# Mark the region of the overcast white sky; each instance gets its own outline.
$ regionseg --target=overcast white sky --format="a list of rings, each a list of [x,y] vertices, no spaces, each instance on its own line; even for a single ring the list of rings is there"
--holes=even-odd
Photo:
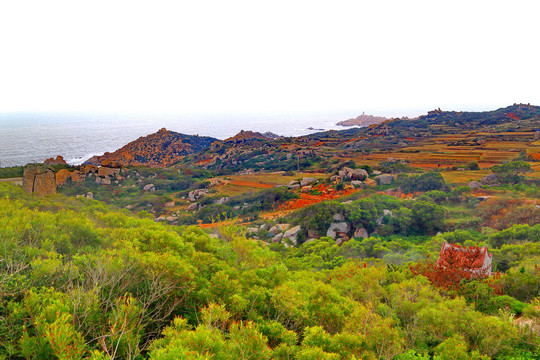
[[[0,113],[19,112],[113,112],[117,113],[266,112],[354,110],[389,116],[418,115],[437,107],[447,110],[489,110],[521,102],[540,105],[540,21],[540,1],[429,0],[367,1],[233,1],[133,1],[75,1],[50,1],[0,0]]]

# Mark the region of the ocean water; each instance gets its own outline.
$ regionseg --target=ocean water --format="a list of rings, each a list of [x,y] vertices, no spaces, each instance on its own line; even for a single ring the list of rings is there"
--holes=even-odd
[[[138,138],[155,132],[162,128],[191,135],[211,136],[222,140],[235,135],[241,130],[249,130],[263,132],[269,131],[284,136],[299,136],[332,129],[342,130],[346,128],[334,125],[338,122],[359,115],[353,112],[329,113],[256,114],[202,114],[180,115],[88,115],[66,114],[0,114],[0,167],[16,166],[34,162],[42,162],[48,158],[62,155],[69,164],[78,165],[95,155],[101,155],[105,152],[112,152]]]

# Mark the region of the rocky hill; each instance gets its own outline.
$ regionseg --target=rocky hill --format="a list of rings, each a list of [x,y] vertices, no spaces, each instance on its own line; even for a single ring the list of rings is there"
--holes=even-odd
[[[156,133],[138,139],[129,143],[120,149],[112,153],[107,152],[101,156],[95,156],[86,161],[87,164],[100,165],[104,162],[114,162],[122,166],[153,166],[166,167],[175,164],[184,157],[198,152],[208,147],[214,142],[220,141],[210,137],[186,135],[171,131],[162,128]]]
[[[343,126],[369,126],[374,124],[378,124],[388,119],[384,117],[380,117],[371,115],[362,114],[360,116],[343,121],[337,123],[336,125]]]
[[[224,140],[225,143],[231,142],[234,143],[242,143],[251,141],[256,140],[272,140],[280,137],[279,135],[269,132],[263,134],[259,132],[247,131],[241,130],[239,133],[232,137]]]

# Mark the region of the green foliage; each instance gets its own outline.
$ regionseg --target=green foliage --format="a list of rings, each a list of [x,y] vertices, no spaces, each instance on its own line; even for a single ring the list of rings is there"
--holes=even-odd
[[[526,319],[538,319],[540,285],[535,264],[540,258],[536,226],[517,225],[504,231],[479,232],[459,230],[434,237],[410,234],[434,232],[441,226],[445,211],[437,202],[450,206],[440,193],[433,192],[420,201],[411,202],[378,195],[344,204],[334,202],[322,203],[291,216],[307,230],[322,231],[335,214],[342,214],[354,227],[363,226],[370,230],[388,229],[389,236],[372,236],[365,239],[352,239],[339,246],[328,236],[286,249],[282,245],[279,252],[260,242],[246,239],[241,226],[218,227],[219,239],[210,237],[201,228],[165,226],[145,217],[137,217],[96,201],[82,201],[58,195],[43,199],[31,196],[10,185],[0,184],[0,358],[11,359],[212,359],[217,360],[258,359],[424,359],[430,354],[436,359],[509,359],[516,353],[526,359],[532,357],[540,341],[536,333],[514,326],[512,317],[521,315]],[[472,246],[476,241],[487,241],[494,246],[494,259],[506,259],[509,270],[491,283],[476,280],[463,284],[461,293],[438,290],[423,276],[414,276],[407,263],[437,255],[443,239]],[[392,212],[381,218],[382,226],[374,225],[386,209]]]
[[[0,168],[0,179],[7,178],[23,177],[23,173],[24,167],[20,166],[16,166],[14,167],[6,167]]]
[[[524,174],[531,171],[531,167],[527,162],[521,161],[513,161],[502,164],[493,166],[491,169],[496,176],[498,181],[502,183],[508,183],[515,184],[524,181]]]
[[[441,174],[437,172],[431,172],[425,173],[418,175],[410,175],[402,174],[398,175],[397,180],[397,184],[406,192],[427,191],[434,190],[447,191],[448,187],[445,182]]]

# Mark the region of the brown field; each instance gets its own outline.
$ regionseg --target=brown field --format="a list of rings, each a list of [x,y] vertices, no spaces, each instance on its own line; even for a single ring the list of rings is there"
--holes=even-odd
[[[246,175],[233,175],[224,177],[218,179],[222,180],[218,185],[211,187],[221,196],[233,196],[242,194],[247,192],[270,188],[281,185],[285,185],[291,181],[300,179],[304,177],[312,177],[318,179],[329,177],[327,174],[317,173],[298,173],[292,176],[285,176],[281,173],[261,173]]]

